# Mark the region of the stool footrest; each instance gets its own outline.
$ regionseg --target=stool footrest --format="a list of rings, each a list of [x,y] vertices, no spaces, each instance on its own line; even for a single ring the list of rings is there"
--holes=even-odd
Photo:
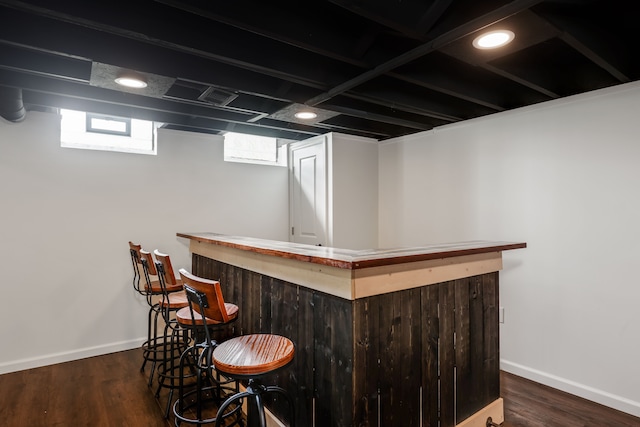
[[[231,387],[225,387],[211,386],[202,388],[199,390],[195,389],[185,393],[174,402],[173,409],[175,420],[175,425],[178,426],[182,422],[194,424],[209,424],[217,422],[218,419],[223,420],[228,419],[233,416],[238,416],[238,422],[241,416],[242,402],[238,402],[232,409],[225,414],[220,411],[220,404],[227,401],[230,394],[238,391]],[[215,415],[202,418],[202,414],[197,418],[192,418],[184,414],[191,412],[192,408],[196,408],[195,414],[197,411],[197,406],[207,402],[216,402],[219,407],[214,413],[212,407],[210,411]],[[198,393],[203,394],[210,394],[198,401],[197,397]],[[226,395],[215,396],[222,391],[228,391]]]

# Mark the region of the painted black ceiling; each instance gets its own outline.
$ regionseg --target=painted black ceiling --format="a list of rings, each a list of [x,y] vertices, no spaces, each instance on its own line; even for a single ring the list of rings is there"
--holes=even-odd
[[[631,1],[571,0],[349,0],[311,1],[173,0],[114,2],[75,1],[0,1],[0,86],[21,89],[26,110],[59,107],[154,120],[175,128],[214,133],[234,131],[298,140],[332,131],[384,139],[431,129],[443,125],[640,79],[636,14]],[[510,28],[517,36],[511,44],[495,51],[479,51],[472,47],[472,40],[482,29]],[[134,70],[147,76],[150,86],[144,91],[124,91],[114,86],[111,78],[123,70]],[[303,125],[287,118],[297,103],[312,106],[321,111],[321,121]]]

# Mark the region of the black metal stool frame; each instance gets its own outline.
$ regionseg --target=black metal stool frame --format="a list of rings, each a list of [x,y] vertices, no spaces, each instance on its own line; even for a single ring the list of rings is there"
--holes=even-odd
[[[164,414],[165,418],[169,417],[174,390],[179,387],[178,381],[182,375],[176,360],[180,358],[184,351],[189,347],[190,341],[186,330],[177,323],[176,319],[171,317],[171,313],[177,310],[169,307],[169,292],[167,291],[166,280],[164,265],[160,261],[155,261],[155,265],[162,293],[162,298],[159,310],[162,314],[165,323],[162,350],[162,357],[156,359],[161,362],[157,369],[158,376],[155,397],[159,399],[161,389],[165,388],[169,389],[168,398]]]
[[[275,369],[259,374],[230,374],[221,369],[218,370],[224,375],[239,381],[246,380],[248,381],[245,391],[237,393],[229,398],[219,407],[218,412],[223,414],[227,407],[239,400],[238,405],[242,406],[242,398],[253,399],[255,403],[254,410],[254,414],[257,414],[258,420],[252,419],[250,414],[252,405],[248,402],[247,408],[248,426],[253,427],[257,426],[256,420],[259,422],[259,427],[266,427],[266,415],[264,410],[263,395],[270,393],[274,393],[283,396],[289,405],[291,419],[289,427],[295,427],[295,406],[292,398],[284,388],[274,385],[264,386],[260,381],[261,377],[274,374],[281,370],[286,368],[294,362],[292,358],[288,363]],[[220,427],[220,423],[216,420],[214,427]]]
[[[193,326],[193,335],[194,343],[180,356],[180,372],[184,372],[186,362],[196,366],[196,389],[184,393],[184,374],[179,377],[179,396],[173,407],[176,426],[180,426],[182,422],[186,422],[198,425],[212,423],[217,423],[222,419],[237,415],[237,420],[233,423],[242,425],[241,412],[242,407],[240,403],[228,413],[224,414],[218,409],[215,416],[202,420],[202,405],[205,401],[201,395],[208,390],[216,393],[211,396],[219,403],[223,401],[221,393],[225,389],[234,393],[238,392],[238,382],[234,379],[226,378],[222,379],[220,374],[217,370],[214,377],[212,358],[213,351],[217,345],[216,341],[211,338],[211,329],[217,326],[207,324],[204,308],[210,307],[206,295],[184,283],[184,288],[186,293]],[[197,419],[185,417],[184,412],[195,404]],[[194,305],[198,307],[198,312],[202,317],[203,325],[196,325],[196,317],[194,313]],[[184,405],[185,399],[193,394],[197,395],[194,404]],[[238,318],[232,320],[220,326],[226,326]],[[225,384],[236,383],[233,388]],[[193,359],[189,363],[186,359]],[[209,384],[202,384],[205,380]]]
[[[284,396],[289,405],[291,417],[290,427],[295,427],[295,409],[293,400],[289,394],[284,388],[274,385],[266,386],[260,383],[255,375],[231,375],[222,373],[238,380],[248,379],[248,384],[244,392],[239,392],[225,400],[218,410],[218,414],[223,414],[223,418],[227,416],[224,413],[228,406],[238,401],[238,405],[242,407],[242,399],[247,398],[253,398],[255,402],[255,407],[257,411],[259,424],[260,427],[266,427],[266,418],[262,396],[268,393],[275,393]],[[249,427],[255,425],[250,418],[248,422]],[[220,421],[216,420],[214,427],[220,427]],[[287,364],[278,369],[286,368],[291,362]],[[267,374],[272,374],[278,370],[273,370]]]
[[[130,249],[132,263],[134,271],[133,286],[137,293],[145,297],[149,306],[147,329],[147,340],[142,344],[143,354],[143,362],[139,371],[143,372],[148,361],[153,362],[149,376],[148,387],[152,385],[157,358],[156,356],[159,348],[165,344],[160,342],[157,336],[157,320],[160,313],[160,304],[152,302],[152,297],[155,295],[151,289],[151,282],[149,268],[145,260],[140,258],[138,253],[135,249]],[[145,279],[148,285],[148,289],[141,288],[140,283],[142,276],[139,271],[138,265],[142,265]]]

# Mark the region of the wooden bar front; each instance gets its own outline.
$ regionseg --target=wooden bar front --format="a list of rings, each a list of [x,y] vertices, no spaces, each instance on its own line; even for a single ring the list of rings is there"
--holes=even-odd
[[[314,264],[311,271],[324,275],[323,269],[339,261],[349,266],[337,267],[349,272],[347,285],[354,296],[358,277],[367,277],[370,285],[372,275],[383,276],[384,261],[371,255],[365,263],[354,253],[351,260],[343,255],[322,260],[298,260],[300,250],[293,249],[284,256],[264,252],[271,242],[261,241],[253,247],[228,244],[232,238],[202,233],[178,235],[192,239],[193,274],[221,281],[226,301],[239,305],[239,318],[234,327],[234,334],[271,333],[288,336],[297,345],[293,365],[265,380],[285,388],[295,397],[297,426],[457,426],[485,426],[486,414],[498,422],[504,419],[499,391],[499,279],[497,270],[441,282],[418,285],[401,271],[423,271],[424,264],[412,269],[411,263],[387,262],[387,266],[405,266],[386,276],[392,282],[398,275],[404,282],[393,291],[349,298],[333,284],[325,289],[317,289],[273,276],[288,276],[287,270],[277,266],[285,259],[303,264]],[[276,266],[271,273],[253,271],[250,264],[255,263],[255,270],[270,269],[259,259],[248,260],[235,251],[258,253],[271,259]],[[281,402],[268,402],[267,406],[287,425],[286,406]],[[468,253],[434,255],[429,251],[428,257],[440,266],[444,258],[464,258]],[[495,248],[517,249],[526,244],[491,244],[487,242],[488,253],[496,253]],[[221,247],[233,256],[216,256]],[[429,261],[417,256],[412,263],[423,263]],[[472,255],[485,259],[482,251]],[[206,246],[217,246],[212,253]],[[488,262],[486,268],[491,269],[495,264]],[[454,269],[454,277],[463,274]]]

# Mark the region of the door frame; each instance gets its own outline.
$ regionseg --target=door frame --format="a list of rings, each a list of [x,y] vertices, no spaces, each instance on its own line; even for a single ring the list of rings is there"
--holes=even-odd
[[[328,139],[327,135],[320,135],[301,141],[296,142],[289,145],[288,153],[289,183],[289,218],[288,241],[293,242],[294,233],[291,232],[294,225],[294,199],[293,194],[295,178],[294,166],[294,151],[316,145],[322,145],[322,150],[325,156],[324,163],[325,172],[324,175],[325,197],[324,204],[324,213],[325,223],[323,228],[324,232],[323,241],[324,245],[331,246],[329,227],[331,223],[329,215],[329,170],[330,172],[329,161]]]

